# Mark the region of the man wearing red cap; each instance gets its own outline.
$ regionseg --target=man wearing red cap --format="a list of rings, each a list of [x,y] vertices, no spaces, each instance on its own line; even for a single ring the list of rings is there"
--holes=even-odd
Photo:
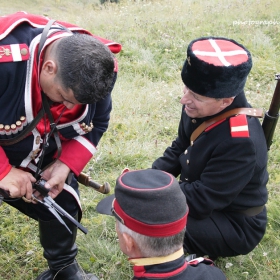
[[[163,170],[172,174],[176,177],[180,175],[180,185],[189,206],[189,215],[184,242],[184,249],[188,254],[208,255],[212,258],[223,256],[235,256],[241,254],[246,254],[253,250],[263,237],[266,229],[267,217],[265,205],[267,201],[267,190],[266,185],[268,180],[267,165],[267,148],[263,130],[258,119],[261,115],[258,109],[253,109],[247,101],[244,92],[245,83],[252,66],[251,53],[243,46],[231,39],[212,37],[205,37],[192,41],[188,46],[186,59],[181,74],[184,85],[182,101],[182,113],[176,140],[165,151],[163,156],[159,158],[153,163],[152,168]]]
[[[198,258],[188,262],[184,259],[183,242],[185,231],[185,226],[187,222],[188,208],[178,182],[171,174],[159,170],[149,169],[144,170],[136,170],[123,173],[116,181],[115,194],[107,197],[97,204],[97,211],[102,214],[114,215],[116,219],[116,230],[118,235],[120,248],[129,258],[129,261],[133,264],[134,280],[164,279],[181,280],[191,279],[194,280],[225,280],[226,278],[222,271],[216,267],[210,259]]]

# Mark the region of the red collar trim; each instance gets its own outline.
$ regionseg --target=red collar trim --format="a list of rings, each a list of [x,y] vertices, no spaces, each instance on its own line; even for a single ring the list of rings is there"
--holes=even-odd
[[[138,267],[136,266],[133,267],[134,275],[135,276],[139,278],[145,277],[146,278],[150,278],[148,277],[155,279],[159,278],[162,279],[169,279],[169,278],[178,274],[185,270],[187,268],[188,264],[185,262],[183,265],[175,270],[169,272],[163,273],[147,273],[145,267],[143,266]]]

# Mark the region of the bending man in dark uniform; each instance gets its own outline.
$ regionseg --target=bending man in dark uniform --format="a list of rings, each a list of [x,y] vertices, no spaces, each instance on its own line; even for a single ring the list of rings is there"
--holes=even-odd
[[[245,47],[230,39],[209,37],[197,39],[191,42],[187,50],[187,58],[184,64],[181,74],[184,85],[182,101],[182,113],[176,140],[165,151],[163,156],[159,158],[153,163],[152,168],[159,169],[169,172],[176,177],[180,174],[180,185],[189,206],[189,216],[184,243],[184,248],[187,253],[195,253],[199,255],[210,255],[211,259],[220,256],[234,256],[251,252],[264,236],[267,220],[265,204],[267,200],[267,192],[266,185],[268,180],[267,165],[267,148],[265,138],[258,118],[259,114],[258,110],[252,109],[245,96],[244,91],[245,82],[252,66],[251,54]]]
[[[60,21],[53,21],[45,17],[20,12],[10,15],[0,17],[0,71],[1,75],[0,96],[0,187],[10,194],[4,201],[22,212],[38,221],[41,245],[44,249],[44,256],[48,262],[49,269],[38,276],[37,280],[64,279],[62,280],[97,279],[92,275],[85,276],[75,260],[78,250],[75,243],[77,231],[77,227],[66,219],[65,221],[72,234],[40,203],[28,203],[33,195],[38,196],[38,192],[33,193],[32,184],[42,176],[46,181],[45,187],[49,189],[49,195],[76,220],[81,220],[81,213],[77,177],[96,151],[96,147],[108,126],[112,106],[111,93],[115,82],[117,69],[112,51],[116,53],[122,48],[119,44],[96,36],[80,27]],[[68,177],[69,185],[64,184]],[[71,181],[69,174],[74,174]]]

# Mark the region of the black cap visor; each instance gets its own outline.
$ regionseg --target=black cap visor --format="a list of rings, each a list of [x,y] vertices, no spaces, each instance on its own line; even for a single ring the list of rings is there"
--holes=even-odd
[[[115,195],[113,194],[109,196],[108,196],[100,201],[97,205],[96,210],[98,213],[102,214],[111,215],[112,217],[112,205],[114,198],[115,200]]]

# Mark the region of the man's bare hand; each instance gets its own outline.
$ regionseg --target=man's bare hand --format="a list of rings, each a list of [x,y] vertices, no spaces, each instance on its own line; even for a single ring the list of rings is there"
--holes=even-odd
[[[45,187],[49,189],[50,189],[49,195],[54,199],[63,189],[64,185],[70,171],[70,168],[65,164],[59,160],[57,160],[57,161],[44,171],[42,175],[42,178],[46,180]]]
[[[32,195],[33,190],[32,187],[32,183],[36,181],[36,180],[32,175],[32,174],[16,168],[12,167],[9,173],[0,181],[1,189],[3,189],[8,192],[11,198],[16,198],[25,196],[26,198],[30,200]]]

